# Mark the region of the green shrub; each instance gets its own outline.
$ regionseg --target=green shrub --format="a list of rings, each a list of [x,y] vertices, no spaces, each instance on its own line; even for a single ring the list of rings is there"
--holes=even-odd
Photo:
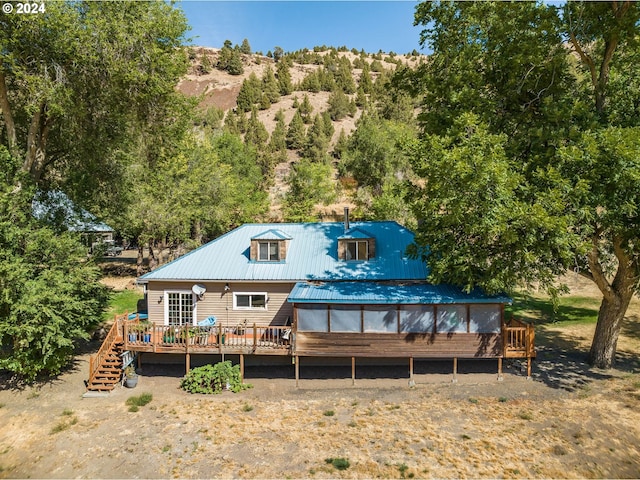
[[[137,412],[141,406],[144,406],[151,402],[152,398],[153,398],[151,393],[143,393],[142,395],[129,397],[126,401],[125,404],[129,406],[129,412]]]
[[[211,365],[207,365],[195,368],[190,371],[181,382],[181,388],[188,392],[193,393],[217,394],[228,388],[232,392],[237,393],[244,389],[251,388],[251,384],[245,384],[242,382],[239,365],[232,366],[231,361],[226,361]]]
[[[350,464],[350,462],[345,458],[340,457],[338,458],[326,458],[325,461],[327,464],[331,464],[332,466],[338,470],[345,470],[349,468]]]

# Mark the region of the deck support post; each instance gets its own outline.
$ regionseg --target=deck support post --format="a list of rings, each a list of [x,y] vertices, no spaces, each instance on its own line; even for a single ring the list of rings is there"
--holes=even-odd
[[[498,376],[497,380],[499,381],[503,381],[503,361],[502,357],[499,357],[498,360]]]
[[[532,359],[529,355],[527,358],[527,380],[531,380],[532,378],[531,374],[532,364]]]
[[[413,357],[409,357],[409,386],[410,388],[414,388],[415,386],[414,373],[414,361]]]
[[[240,354],[240,370],[241,382],[244,382],[244,354]]]
[[[453,374],[452,383],[457,383],[457,357],[454,357],[453,360]]]
[[[190,369],[190,353],[186,353],[185,355],[186,373],[187,374],[189,373]]]
[[[142,357],[143,353],[142,352],[138,352],[137,357],[137,369],[140,370],[142,369]]]
[[[355,385],[355,357],[351,357],[351,367],[352,385]]]
[[[295,385],[297,389],[299,386],[299,356],[295,355],[294,357],[295,369]]]

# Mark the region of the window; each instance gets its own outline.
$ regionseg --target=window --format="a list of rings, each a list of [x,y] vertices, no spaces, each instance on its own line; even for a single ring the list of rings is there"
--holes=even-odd
[[[186,292],[166,292],[165,297],[165,325],[183,325],[193,323],[194,313],[195,308],[193,300],[193,295],[190,291]]]
[[[446,306],[438,306],[437,317],[437,324],[436,328],[438,333],[467,333],[467,313],[465,305],[448,305]]]
[[[361,241],[346,241],[346,248],[345,252],[346,260],[368,260],[368,242],[365,240]]]
[[[258,244],[259,248],[258,257],[258,261],[280,261],[279,250],[279,241],[263,241]]]
[[[501,328],[501,310],[499,305],[470,305],[470,332],[477,333],[499,333]]]
[[[344,305],[332,305],[330,309],[330,328],[331,332],[361,332],[361,311],[360,306]]]
[[[397,333],[398,329],[398,317],[396,305],[388,305],[376,306],[368,305],[364,307],[363,320],[364,332],[387,333]]]
[[[316,305],[312,304],[310,305],[302,305],[297,308],[297,331],[320,332],[328,332],[328,306],[325,304]]]
[[[434,321],[434,311],[433,306],[427,305],[403,305],[400,314],[400,330],[404,333],[430,333],[433,331]]]
[[[258,293],[233,293],[233,310],[266,310],[267,298],[267,292],[260,292]]]

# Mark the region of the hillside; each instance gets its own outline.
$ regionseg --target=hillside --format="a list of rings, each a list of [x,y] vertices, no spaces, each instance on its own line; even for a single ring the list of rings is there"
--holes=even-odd
[[[425,58],[417,55],[373,54],[328,48],[323,50],[316,48],[313,52],[305,50],[300,54],[284,54],[290,65],[289,71],[294,91],[287,95],[281,95],[277,101],[267,108],[258,110],[258,118],[271,136],[276,126],[276,113],[282,109],[285,124],[289,125],[296,111],[296,103],[301,102],[306,94],[312,109],[312,116],[326,112],[329,107],[330,91],[310,91],[299,86],[308,75],[323,68],[323,64],[319,61],[329,55],[342,59],[346,58],[350,65],[361,66],[361,62],[367,62],[369,67],[373,66],[369,73],[374,83],[381,77],[380,64],[384,73],[392,73],[400,63],[412,68]],[[197,96],[203,112],[212,107],[222,110],[226,115],[237,107],[237,100],[243,83],[254,73],[258,79],[262,79],[269,67],[275,72],[276,64],[273,58],[260,54],[244,54],[240,55],[243,70],[242,74],[234,75],[215,67],[219,64],[222,48],[193,47],[189,51],[190,66],[189,72],[178,85],[178,89],[187,96]],[[286,153],[286,160],[274,165],[273,178],[269,191],[271,205],[269,219],[273,221],[282,220],[281,201],[288,189],[286,179],[290,172],[292,163],[297,162],[302,157],[299,151],[288,149]],[[332,121],[334,132],[328,144],[327,153],[331,152],[342,131],[348,136],[355,130],[357,122],[363,111],[362,106],[358,106],[354,114]],[[343,206],[351,204],[350,193],[340,192],[338,200],[328,205],[317,205],[316,211],[322,219],[342,215]],[[350,71],[354,84],[358,86],[364,69],[352,66]],[[356,97],[356,93],[346,94],[352,102]],[[296,61],[305,57],[309,58],[308,63]],[[245,116],[249,117],[250,113],[246,111]]]

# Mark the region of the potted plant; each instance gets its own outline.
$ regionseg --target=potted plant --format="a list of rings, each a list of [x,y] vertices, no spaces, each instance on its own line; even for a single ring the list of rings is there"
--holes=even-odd
[[[138,376],[133,365],[128,365],[124,371],[124,375],[125,379],[124,384],[127,388],[133,388],[137,386],[138,380]]]
[[[146,343],[149,343],[151,340],[151,334],[150,330],[152,326],[151,322],[146,320],[138,323],[134,324],[129,327],[129,341],[141,340]]]

